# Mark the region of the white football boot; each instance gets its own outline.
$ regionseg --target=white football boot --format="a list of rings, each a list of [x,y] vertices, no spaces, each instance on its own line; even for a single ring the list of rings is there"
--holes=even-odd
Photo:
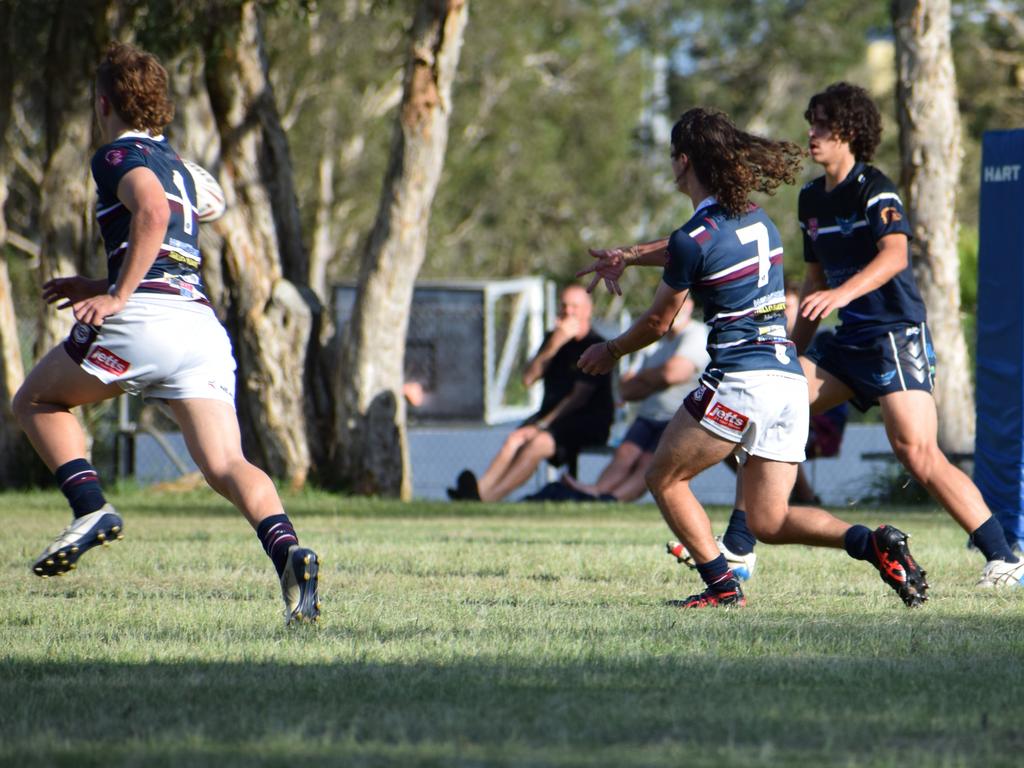
[[[35,574],[43,578],[63,574],[76,568],[77,560],[88,550],[99,545],[107,545],[112,542],[123,538],[123,521],[111,504],[108,503],[96,511],[75,519],[43,552],[33,564],[32,569]]]
[[[977,587],[988,588],[1008,588],[1024,586],[1024,559],[1014,563],[1010,563],[1003,560],[993,560],[986,562],[980,579],[977,583]]]
[[[730,568],[736,577],[744,581],[748,580],[752,577],[756,563],[757,554],[753,551],[745,555],[736,554],[729,550],[724,543],[721,536],[716,536],[715,540],[721,553],[725,556]],[[666,546],[668,554],[674,556],[678,562],[686,565],[691,569],[696,568],[696,564],[686,547],[677,541],[669,541]]]
[[[280,579],[285,608],[284,615],[286,625],[294,621],[317,621],[320,613],[320,601],[318,593],[318,575],[320,560],[313,550],[295,545],[289,548],[286,564]]]

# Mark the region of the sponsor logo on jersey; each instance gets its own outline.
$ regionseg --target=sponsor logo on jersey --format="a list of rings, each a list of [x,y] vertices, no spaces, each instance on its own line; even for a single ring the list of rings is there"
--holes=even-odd
[[[819,223],[817,218],[809,218],[807,224],[807,233],[812,241],[816,241],[819,233]]]
[[[97,345],[87,358],[87,360],[96,366],[116,375],[123,375],[130,367],[130,363],[123,359],[104,347]]]
[[[731,431],[738,433],[742,433],[748,424],[749,418],[725,406],[721,403],[716,403],[705,416],[710,420],[722,426]]]
[[[886,386],[890,384],[896,375],[896,369],[888,372],[880,374],[873,374],[872,376],[876,384],[882,386]]]
[[[842,236],[845,237],[849,237],[852,233],[858,216],[855,214],[847,218],[836,216],[836,222]]]
[[[884,224],[890,224],[902,220],[902,215],[896,207],[892,206],[888,206],[881,209],[880,216]]]
[[[119,148],[115,148],[108,151],[105,156],[105,159],[108,164],[114,166],[120,165],[123,161],[126,155],[126,150]]]

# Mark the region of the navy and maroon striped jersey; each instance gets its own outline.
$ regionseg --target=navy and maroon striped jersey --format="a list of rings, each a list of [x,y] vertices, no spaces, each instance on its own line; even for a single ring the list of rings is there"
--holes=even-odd
[[[783,248],[778,230],[762,208],[753,205],[744,215],[731,217],[721,205],[711,199],[703,202],[689,221],[671,235],[668,247],[669,257],[663,275],[664,282],[677,291],[689,289],[703,305],[705,321],[709,327],[708,351],[711,357],[709,367],[726,372],[773,370],[802,375],[793,343],[786,334],[784,310]]]
[[[127,250],[131,214],[116,195],[121,178],[136,167],[145,167],[152,171],[163,186],[170,210],[170,219],[158,257],[137,288],[138,292],[152,292],[179,296],[185,299],[207,301],[200,274],[201,257],[198,242],[198,212],[195,206],[196,192],[193,180],[180,158],[163,137],[152,137],[145,133],[127,132],[113,142],[101,147],[92,158],[91,166],[98,193],[97,216],[108,259],[108,284],[113,285],[117,280]]]

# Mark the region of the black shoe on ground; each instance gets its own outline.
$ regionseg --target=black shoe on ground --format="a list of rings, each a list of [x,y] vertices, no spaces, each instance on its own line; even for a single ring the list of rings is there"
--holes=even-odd
[[[713,590],[709,587],[705,591],[690,596],[683,600],[668,601],[670,606],[680,608],[706,608],[721,607],[726,608],[746,606],[746,599],[744,595],[738,578],[733,577],[723,583],[724,590]]]
[[[481,501],[476,476],[472,471],[466,469],[461,472],[457,478],[456,491],[459,499],[477,501]]]
[[[894,590],[908,607],[920,606],[928,599],[927,590],[926,572],[920,568],[910,553],[907,543],[908,536],[894,527],[887,525],[881,525],[871,533],[871,543],[878,562],[877,568],[883,581]]]

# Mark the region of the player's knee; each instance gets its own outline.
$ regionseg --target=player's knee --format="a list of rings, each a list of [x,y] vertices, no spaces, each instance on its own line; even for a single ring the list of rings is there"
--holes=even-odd
[[[786,543],[783,539],[782,533],[783,525],[783,517],[776,518],[771,516],[761,517],[755,517],[748,514],[747,523],[749,529],[758,541],[769,544],[775,544]]]
[[[918,481],[926,481],[931,478],[944,459],[937,445],[917,442],[901,442],[895,441],[893,445],[894,452],[899,460]]]

